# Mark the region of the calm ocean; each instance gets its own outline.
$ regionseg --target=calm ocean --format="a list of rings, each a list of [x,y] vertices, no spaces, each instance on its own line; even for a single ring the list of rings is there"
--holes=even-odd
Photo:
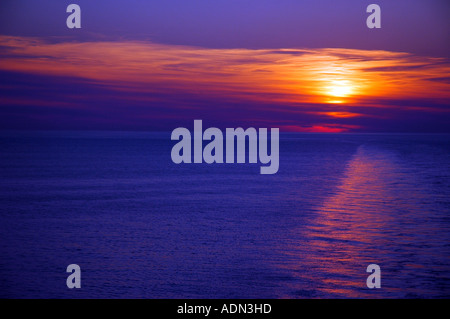
[[[385,298],[450,297],[450,135],[350,134],[282,134],[280,142],[280,168],[276,175],[259,175],[260,164],[173,164],[170,155],[173,143],[168,133],[83,132],[2,132],[0,139],[0,298],[362,298]],[[80,264],[82,289],[68,289],[66,267],[70,264]],[[368,289],[366,267],[373,262],[381,267],[381,289]]]

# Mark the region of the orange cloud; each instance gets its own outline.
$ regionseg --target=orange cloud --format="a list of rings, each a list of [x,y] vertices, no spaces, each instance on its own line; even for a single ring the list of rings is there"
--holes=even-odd
[[[0,36],[0,45],[2,49],[0,69],[4,70],[61,76],[72,76],[112,85],[118,85],[118,89],[141,90],[150,89],[148,84],[157,83],[159,88],[185,88],[205,93],[228,93],[239,97],[248,93],[265,93],[264,99],[268,98],[267,94],[272,94],[273,99],[293,102],[306,101],[326,101],[326,98],[340,98],[352,101],[365,96],[414,97],[424,97],[435,96],[449,97],[449,82],[433,81],[433,79],[446,78],[450,71],[450,66],[443,58],[419,57],[405,53],[343,49],[318,49],[310,50],[290,49],[268,50],[233,49],[214,49],[158,44],[146,42],[74,42],[48,43],[36,38],[28,38]]]
[[[336,125],[330,126],[332,125],[321,124],[323,125],[315,125],[308,127],[297,126],[293,125],[291,126],[287,125],[280,128],[282,131],[289,132],[315,133],[339,133],[348,132],[352,130],[353,129],[359,128],[359,126],[351,125]]]
[[[314,113],[328,119],[344,119],[369,116],[362,108],[410,108],[423,106],[400,104],[395,105],[382,101],[401,99],[432,100],[450,104],[450,86],[449,82],[450,64],[445,58],[422,57],[400,52],[346,49],[214,49],[133,41],[111,42],[66,42],[50,43],[38,38],[0,36],[0,70],[52,76],[75,77],[89,83],[122,92],[129,92],[129,98],[143,101],[155,99],[154,93],[188,92],[195,95],[216,97],[223,101],[248,101],[282,106],[294,112]],[[311,131],[341,131],[349,128],[332,128],[318,125],[307,129]],[[435,108],[433,112],[447,112],[441,108]],[[358,107],[358,111],[351,111],[353,107]]]
[[[345,112],[324,112],[320,114],[324,114],[331,117],[340,118],[349,118],[361,116],[362,114],[357,113]]]

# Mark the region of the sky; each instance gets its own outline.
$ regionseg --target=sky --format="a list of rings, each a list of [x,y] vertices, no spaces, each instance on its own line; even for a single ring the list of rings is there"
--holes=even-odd
[[[359,0],[341,1],[234,0],[154,1],[135,0],[125,1],[39,1],[5,0],[0,3],[0,130],[109,130],[170,131],[179,126],[192,127],[194,119],[203,119],[204,126],[229,127],[278,127],[283,131],[306,132],[450,132],[450,25],[449,21],[450,3],[436,0],[363,1]],[[81,29],[67,29],[66,24],[66,6],[76,2],[81,8]],[[381,8],[381,29],[368,29],[366,25],[366,6],[376,2]]]

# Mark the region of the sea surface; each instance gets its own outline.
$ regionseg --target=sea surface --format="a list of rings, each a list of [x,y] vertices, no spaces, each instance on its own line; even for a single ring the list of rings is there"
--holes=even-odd
[[[168,133],[102,132],[2,132],[0,136],[0,298],[450,298],[450,135],[380,134],[280,134],[280,170],[275,175],[260,175],[260,164],[173,164],[170,155],[173,144]],[[68,289],[66,268],[70,263],[81,266],[81,289]],[[381,288],[369,289],[366,284],[368,265],[374,263],[381,267]]]

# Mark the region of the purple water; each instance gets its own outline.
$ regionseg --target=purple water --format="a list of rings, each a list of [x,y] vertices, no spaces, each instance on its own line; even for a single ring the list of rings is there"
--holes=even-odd
[[[0,134],[0,297],[15,298],[352,298],[409,298],[450,297],[450,135],[340,134],[282,134],[280,142],[280,169],[276,175],[259,175],[260,164],[173,164],[170,157],[172,142],[168,133],[72,132],[18,132]],[[372,263],[380,264],[382,288],[369,290],[366,285],[366,266]],[[66,266],[74,263],[80,265],[82,289],[67,289]]]

